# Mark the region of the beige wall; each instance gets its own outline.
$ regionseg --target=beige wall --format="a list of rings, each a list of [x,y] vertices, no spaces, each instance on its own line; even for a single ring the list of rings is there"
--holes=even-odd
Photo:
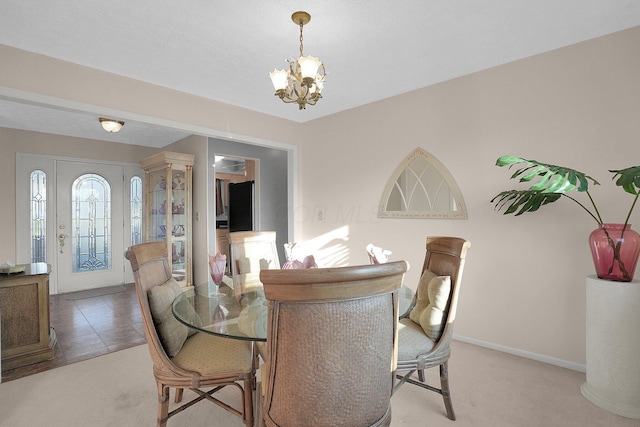
[[[603,184],[592,191],[606,222],[623,222],[633,198],[612,184],[608,170],[640,164],[640,28],[634,29],[526,59],[355,109],[308,124],[304,129],[308,139],[301,150],[301,195],[305,213],[326,209],[325,222],[312,215],[305,216],[302,239],[311,239],[323,235],[336,244],[335,234],[348,225],[348,241],[343,242],[349,251],[349,262],[366,262],[364,247],[369,241],[393,251],[392,259],[408,259],[412,267],[406,278],[410,287],[417,282],[427,235],[457,235],[471,240],[456,326],[457,335],[584,365],[585,361],[585,275],[595,274],[586,238],[597,224],[577,206],[567,200],[520,217],[506,216],[494,212],[490,199],[501,191],[518,186],[507,179],[513,171],[493,166],[500,155],[510,154],[575,168],[591,175]],[[417,145],[431,153],[451,171],[462,191],[469,211],[469,220],[413,219],[378,219],[375,213],[386,181],[397,166]],[[640,229],[640,208],[636,210],[630,221]]]
[[[370,241],[393,251],[392,259],[407,259],[412,267],[405,282],[414,288],[422,260],[426,235],[452,234],[471,240],[456,327],[457,336],[579,369],[585,362],[585,276],[594,273],[585,239],[596,223],[566,200],[537,213],[515,218],[496,214],[489,200],[500,191],[511,187],[509,171],[493,166],[499,155],[512,154],[578,168],[604,184],[592,192],[609,222],[621,222],[631,199],[611,184],[607,170],[640,163],[640,122],[637,118],[640,111],[640,27],[432,86],[301,125],[127,79],[0,46],[3,69],[0,73],[0,86],[86,104],[96,105],[210,129],[214,136],[225,134],[299,145],[299,202],[294,208],[297,238],[306,242],[326,265],[366,263],[364,247]],[[377,219],[376,212],[386,180],[403,158],[417,146],[424,148],[449,168],[462,190],[469,212],[469,220]],[[3,200],[13,200],[5,188],[14,186],[13,177],[3,169]],[[74,81],[104,83],[114,94],[93,84],[74,85]],[[0,219],[10,224],[12,217],[0,209]],[[318,210],[325,211],[325,220],[318,220]],[[639,224],[637,211],[630,221]],[[306,137],[297,144],[299,134]]]

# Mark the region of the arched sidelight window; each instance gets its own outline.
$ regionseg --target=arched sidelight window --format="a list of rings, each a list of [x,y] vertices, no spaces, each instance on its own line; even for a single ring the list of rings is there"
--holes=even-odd
[[[105,178],[97,174],[86,174],[77,178],[72,185],[72,227],[73,273],[99,270],[107,270],[111,268],[111,186]]]
[[[131,231],[130,244],[135,245],[142,242],[142,212],[143,206],[142,179],[137,176],[131,177],[130,190],[130,203],[131,225]]]
[[[460,190],[455,180],[443,164],[423,149],[417,148],[410,153],[398,167],[390,178],[383,193],[379,211],[379,217],[406,218],[436,218],[467,219],[466,206]]]
[[[30,216],[31,258],[31,263],[42,262],[46,262],[46,218],[47,214],[46,209],[46,173],[41,170],[33,170],[30,175]]]

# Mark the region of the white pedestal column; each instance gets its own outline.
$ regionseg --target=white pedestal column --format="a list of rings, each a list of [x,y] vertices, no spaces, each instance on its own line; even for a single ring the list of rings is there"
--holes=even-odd
[[[624,282],[604,281],[593,275],[586,278],[586,381],[581,388],[582,395],[597,406],[610,412],[626,417],[640,419],[640,281]]]

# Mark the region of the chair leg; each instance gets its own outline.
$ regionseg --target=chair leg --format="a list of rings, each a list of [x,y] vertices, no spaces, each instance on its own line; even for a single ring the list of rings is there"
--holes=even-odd
[[[448,376],[448,361],[446,361],[439,366],[440,372],[441,390],[447,414],[448,418],[451,420],[455,420],[456,418],[453,408],[449,385]]]
[[[257,427],[265,427],[262,409],[262,385],[261,381],[256,381],[256,389],[254,395],[254,417],[255,421],[254,426]]]
[[[243,416],[246,426],[251,427],[254,425],[253,404],[253,394],[255,391],[255,375],[253,379],[249,378],[244,380],[243,394],[244,406]]]
[[[181,388],[176,388],[175,393],[175,397],[174,399],[175,403],[179,403],[182,401],[183,393],[183,389]]]
[[[159,382],[157,383],[158,395],[158,402],[157,427],[166,427],[168,418],[169,398],[169,389],[170,388]]]

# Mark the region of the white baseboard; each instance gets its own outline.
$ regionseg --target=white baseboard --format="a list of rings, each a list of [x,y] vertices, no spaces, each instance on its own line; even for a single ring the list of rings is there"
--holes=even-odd
[[[454,334],[453,339],[479,346],[529,359],[530,359],[569,369],[581,372],[586,372],[586,365],[576,363],[544,355],[505,346]]]

